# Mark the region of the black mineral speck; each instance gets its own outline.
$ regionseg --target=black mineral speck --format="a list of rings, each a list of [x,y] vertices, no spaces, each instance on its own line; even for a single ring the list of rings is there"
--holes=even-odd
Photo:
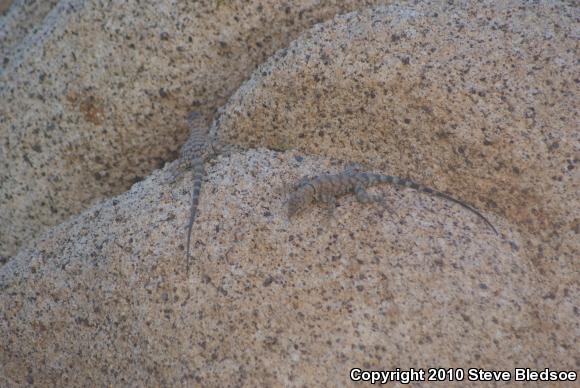
[[[543,299],[549,299],[553,300],[556,299],[556,295],[552,292],[551,292],[547,293],[547,294],[543,296]]]

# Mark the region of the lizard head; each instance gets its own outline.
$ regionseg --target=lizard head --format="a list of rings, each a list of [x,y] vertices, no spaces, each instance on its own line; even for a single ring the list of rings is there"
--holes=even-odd
[[[288,203],[288,218],[291,218],[299,213],[307,207],[313,202],[315,193],[315,189],[310,183],[305,183],[298,186],[294,192],[290,196]]]

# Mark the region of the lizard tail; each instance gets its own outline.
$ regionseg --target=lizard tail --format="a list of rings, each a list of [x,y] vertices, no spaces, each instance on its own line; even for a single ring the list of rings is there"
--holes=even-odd
[[[480,218],[498,235],[496,228],[492,225],[490,221],[477,210],[471,206],[464,202],[454,198],[444,193],[430,188],[410,180],[394,176],[382,175],[376,175],[374,177],[377,181],[390,183],[405,187],[411,188],[415,190],[429,194],[435,195],[455,203],[469,210],[475,214]]]
[[[482,219],[495,233],[497,235],[499,234],[495,227],[494,227],[490,221],[477,210],[471,206],[446,194],[441,192],[431,190],[438,196],[441,197],[450,201],[456,203],[472,212]]]
[[[200,193],[201,189],[203,176],[205,175],[204,167],[204,163],[202,159],[198,158],[193,160],[194,182],[192,194],[192,198],[190,212],[190,216],[187,228],[187,272],[189,272],[191,257],[190,249],[191,245],[191,236],[192,232],[193,224],[195,220],[196,216]]]

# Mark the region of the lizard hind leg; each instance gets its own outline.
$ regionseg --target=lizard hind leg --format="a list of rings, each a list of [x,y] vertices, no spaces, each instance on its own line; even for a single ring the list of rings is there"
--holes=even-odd
[[[370,195],[362,185],[357,185],[354,190],[355,195],[358,201],[361,203],[365,204],[373,202],[379,202],[380,200],[379,198],[374,196]]]
[[[326,210],[326,217],[327,223],[335,218],[334,213],[334,212],[336,208],[336,199],[334,196],[330,195],[326,195],[321,198],[321,202],[323,203]]]
[[[391,208],[387,203],[386,197],[383,195],[372,195],[367,192],[363,186],[360,185],[355,187],[355,193],[357,200],[361,203],[365,204],[373,202],[380,204],[383,208],[389,212],[389,213],[394,214],[394,212]]]

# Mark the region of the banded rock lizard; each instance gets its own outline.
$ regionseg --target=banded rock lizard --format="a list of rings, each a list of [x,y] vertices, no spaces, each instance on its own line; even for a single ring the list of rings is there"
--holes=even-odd
[[[364,203],[383,201],[383,197],[374,197],[367,193],[366,188],[382,183],[387,183],[399,186],[412,188],[418,191],[439,197],[458,204],[474,213],[480,218],[497,234],[498,233],[496,229],[487,218],[482,215],[479,211],[466,203],[441,192],[435,190],[410,180],[394,176],[371,173],[359,172],[347,172],[340,174],[327,174],[321,175],[311,178],[306,177],[299,181],[294,191],[290,196],[288,203],[288,217],[291,218],[301,212],[312,203],[316,201],[326,204],[331,215],[336,205],[336,197],[350,193],[354,194],[359,202]]]
[[[170,172],[171,176],[170,181],[174,181],[182,170],[193,170],[193,186],[190,209],[190,215],[187,227],[187,245],[186,249],[187,255],[187,272],[189,273],[190,262],[191,258],[191,237],[193,225],[197,214],[197,210],[203,179],[205,175],[205,163],[217,155],[219,148],[216,143],[211,141],[212,140],[208,134],[208,125],[204,118],[196,112],[192,112],[188,117],[188,123],[191,130],[190,136],[185,144],[181,147],[179,162],[176,169]]]

